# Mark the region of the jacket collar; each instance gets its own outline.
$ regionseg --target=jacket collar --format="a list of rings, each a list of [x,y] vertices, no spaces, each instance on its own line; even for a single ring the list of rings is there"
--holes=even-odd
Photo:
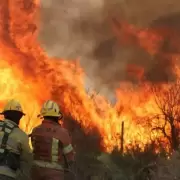
[[[16,126],[17,126],[19,125],[14,122],[8,119],[4,119],[5,122],[8,122]]]

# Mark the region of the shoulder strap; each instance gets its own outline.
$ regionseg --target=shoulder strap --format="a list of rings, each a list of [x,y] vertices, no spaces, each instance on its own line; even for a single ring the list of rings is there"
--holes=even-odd
[[[4,131],[4,135],[2,139],[2,142],[0,146],[0,151],[2,154],[2,150],[4,152],[6,148],[7,143],[9,135],[10,135],[14,128],[17,128],[18,126],[11,124],[12,123],[2,121],[1,123],[0,121],[0,130],[3,131]]]

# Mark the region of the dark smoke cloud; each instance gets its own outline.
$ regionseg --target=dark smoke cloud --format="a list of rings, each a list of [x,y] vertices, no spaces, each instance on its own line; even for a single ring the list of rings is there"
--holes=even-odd
[[[139,66],[145,68],[145,73],[148,79],[152,81],[163,81],[168,79],[171,74],[171,63],[167,60],[163,60],[158,65],[156,60],[160,58],[158,53],[153,59],[149,55],[149,54],[139,47],[134,46],[130,47],[124,47],[115,36],[112,30],[110,21],[111,17],[117,17],[118,19],[122,19],[141,27],[154,26],[158,24],[166,24],[172,26],[165,21],[157,20],[155,24],[151,23],[155,20],[158,19],[162,16],[170,16],[172,13],[180,11],[179,1],[175,0],[161,0],[157,1],[139,0],[135,1],[131,0],[86,0],[88,1],[80,0],[53,0],[53,2],[49,0],[42,0],[41,13],[42,22],[41,26],[41,30],[39,38],[43,46],[50,56],[55,56],[67,59],[80,59],[82,66],[85,70],[89,78],[93,81],[92,85],[99,91],[108,95],[109,95],[112,90],[118,86],[120,81],[129,80],[133,80],[127,74],[127,64],[134,64]],[[162,64],[167,64],[163,69]],[[171,4],[171,8],[167,7]],[[158,71],[158,74],[153,72]]]
[[[172,59],[170,56],[175,54],[179,54],[180,53],[180,49],[179,45],[180,41],[180,37],[179,33],[180,27],[180,20],[179,22],[180,16],[180,12],[176,13],[174,13],[170,15],[166,15],[158,18],[151,23],[150,27],[154,28],[160,34],[164,36],[164,40],[158,54],[154,57],[154,61],[151,64],[146,74],[148,78],[152,81],[162,81],[175,80],[176,78],[175,73],[174,75],[173,63]]]

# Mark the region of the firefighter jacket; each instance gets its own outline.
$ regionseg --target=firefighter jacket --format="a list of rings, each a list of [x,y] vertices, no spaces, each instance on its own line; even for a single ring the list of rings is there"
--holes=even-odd
[[[9,120],[5,119],[4,121],[0,121],[0,174],[3,175],[17,179],[26,179],[28,180],[30,177],[30,172],[33,160],[32,157],[32,153],[30,148],[29,143],[28,135],[19,128],[17,124]]]
[[[71,143],[71,139],[67,130],[63,128],[57,123],[52,121],[44,120],[41,125],[33,129],[31,136],[33,151],[34,165],[38,167],[45,167],[50,169],[63,170],[68,167],[69,164],[74,161],[74,151]]]

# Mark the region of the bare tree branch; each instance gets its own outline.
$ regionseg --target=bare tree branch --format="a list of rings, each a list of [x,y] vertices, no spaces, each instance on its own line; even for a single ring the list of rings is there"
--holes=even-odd
[[[169,142],[173,150],[174,149],[179,145],[179,129],[178,122],[180,122],[180,82],[179,78],[176,82],[172,82],[165,86],[166,85],[153,85],[151,90],[152,90],[154,96],[154,100],[156,105],[160,112],[159,114],[159,118],[161,116],[161,120],[165,121],[164,122],[163,126],[162,123],[162,122],[158,125],[157,126],[152,128],[152,131],[157,130],[161,131],[164,136]],[[153,116],[155,117],[151,117],[157,121],[158,117],[158,115]],[[168,128],[165,127],[169,127],[169,130]],[[168,129],[168,133],[167,130],[167,128]]]

